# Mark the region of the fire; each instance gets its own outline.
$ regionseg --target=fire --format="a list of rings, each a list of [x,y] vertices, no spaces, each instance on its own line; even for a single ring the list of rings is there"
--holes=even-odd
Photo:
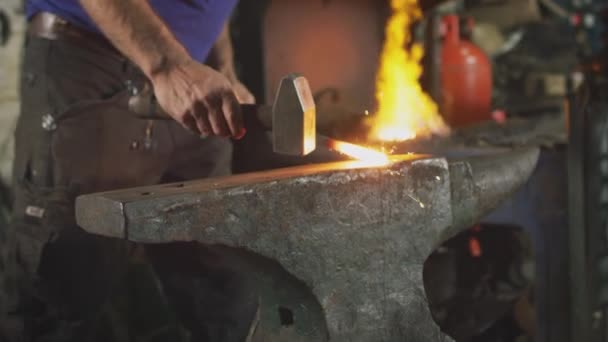
[[[378,104],[378,110],[371,124],[370,138],[374,140],[391,141],[400,141],[433,134],[443,135],[448,133],[449,129],[439,114],[437,105],[433,101],[422,89],[418,81],[422,73],[421,60],[423,56],[423,48],[418,44],[413,44],[408,48],[412,40],[410,29],[411,24],[420,18],[422,14],[416,0],[391,0],[391,5],[393,12],[386,26],[385,41],[380,61],[380,68],[377,76],[376,97]]]
[[[422,89],[418,81],[422,72],[421,60],[423,56],[423,48],[418,44],[412,44],[410,29],[411,24],[423,15],[416,0],[390,0],[393,13],[386,26],[386,37],[380,61],[380,67],[377,77],[376,98],[378,102],[378,110],[371,122],[370,139],[374,141],[401,141],[434,134],[444,135],[449,133],[449,128],[438,113],[438,107],[433,101]],[[328,147],[362,162],[364,166],[382,166],[390,164],[390,160],[388,155],[380,151],[349,143],[329,139]]]
[[[387,155],[379,151],[361,146],[341,141],[331,140],[329,143],[329,147],[334,150],[353,158],[359,160],[363,162],[369,166],[381,166],[388,165],[390,161]]]

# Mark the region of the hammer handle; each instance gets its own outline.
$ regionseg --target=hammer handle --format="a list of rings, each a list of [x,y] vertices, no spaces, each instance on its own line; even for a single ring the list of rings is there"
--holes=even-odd
[[[272,106],[256,104],[241,104],[241,111],[246,129],[247,128],[257,127],[259,129],[268,130],[272,129]],[[142,101],[134,106],[130,105],[131,111],[135,113],[137,117],[144,119],[169,120],[173,120],[173,118],[166,113],[160,106],[150,101],[146,102]]]
[[[271,130],[272,128],[273,115],[272,114],[272,106],[267,105],[253,104],[241,104],[241,111],[243,118],[245,128],[249,129],[255,127],[261,128],[264,130]]]

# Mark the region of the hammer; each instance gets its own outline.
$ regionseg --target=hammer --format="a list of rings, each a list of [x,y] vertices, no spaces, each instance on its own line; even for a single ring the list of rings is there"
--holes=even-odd
[[[273,132],[273,149],[275,153],[294,156],[303,156],[307,155],[316,149],[317,140],[316,129],[316,108],[309,84],[305,77],[295,73],[285,76],[281,81],[273,105],[242,104],[241,109],[246,129],[256,126]],[[129,101],[129,109],[140,118],[151,119],[172,120],[172,118],[159,107],[154,100],[152,88],[146,84],[142,90],[132,89]]]
[[[306,78],[298,74],[289,74],[281,80],[273,105],[254,105],[242,104],[241,108],[246,128],[260,123],[264,129],[272,130],[273,144],[273,151],[280,154],[296,156],[305,156],[316,149],[316,108],[310,87]]]

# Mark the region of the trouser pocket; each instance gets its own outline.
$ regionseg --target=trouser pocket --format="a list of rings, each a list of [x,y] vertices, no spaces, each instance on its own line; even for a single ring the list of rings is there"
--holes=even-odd
[[[42,251],[45,245],[58,235],[67,229],[75,229],[74,211],[73,206],[75,194],[64,188],[55,188],[38,186],[23,178],[15,188],[13,226],[16,242],[17,260],[21,268],[29,277],[33,277],[38,268]]]
[[[64,226],[75,226],[74,213],[74,202],[77,195],[95,186],[95,179],[86,173],[98,168],[97,160],[103,157],[102,153],[112,154],[112,151],[104,150],[103,142],[99,137],[99,132],[103,130],[104,113],[125,107],[126,92],[121,92],[110,98],[103,100],[88,100],[77,103],[56,114],[51,112],[40,117],[39,127],[33,120],[23,120],[23,124],[17,127],[16,161],[14,169],[14,189],[13,220],[25,225],[59,227]],[[32,113],[24,113],[23,116],[32,116]],[[39,235],[41,230],[32,234]],[[45,232],[49,235],[57,232]],[[81,186],[88,181],[87,186]]]
[[[96,159],[100,149],[93,151],[87,144],[97,146],[94,134],[95,126],[104,112],[99,108],[111,108],[125,102],[125,92],[121,92],[108,99],[82,101],[56,113],[48,106],[48,114],[40,115],[38,111],[45,108],[35,105],[25,104],[24,108],[39,110],[35,112],[23,111],[20,124],[17,129],[16,154],[13,188],[14,197],[12,223],[16,235],[18,261],[22,270],[31,277],[35,277],[43,250],[45,245],[61,234],[78,229],[75,221],[74,204],[76,196],[87,190],[81,184],[92,178],[83,176],[87,170],[94,169],[87,161]],[[77,126],[70,122],[88,122],[89,132],[81,132],[88,125]],[[89,154],[85,160],[75,152],[80,150]],[[89,181],[88,188],[93,189],[96,185]],[[36,122],[35,117],[41,120]]]

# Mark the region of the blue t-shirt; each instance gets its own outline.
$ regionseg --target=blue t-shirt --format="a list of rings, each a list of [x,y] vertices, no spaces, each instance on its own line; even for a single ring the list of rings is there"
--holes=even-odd
[[[186,48],[194,59],[203,62],[220,33],[226,20],[228,19],[238,0],[149,0],[150,5],[168,26],[176,37]],[[81,6],[78,0],[28,0],[26,9],[28,18],[39,12],[49,12],[55,14],[72,23],[94,32],[100,33],[97,27]]]

